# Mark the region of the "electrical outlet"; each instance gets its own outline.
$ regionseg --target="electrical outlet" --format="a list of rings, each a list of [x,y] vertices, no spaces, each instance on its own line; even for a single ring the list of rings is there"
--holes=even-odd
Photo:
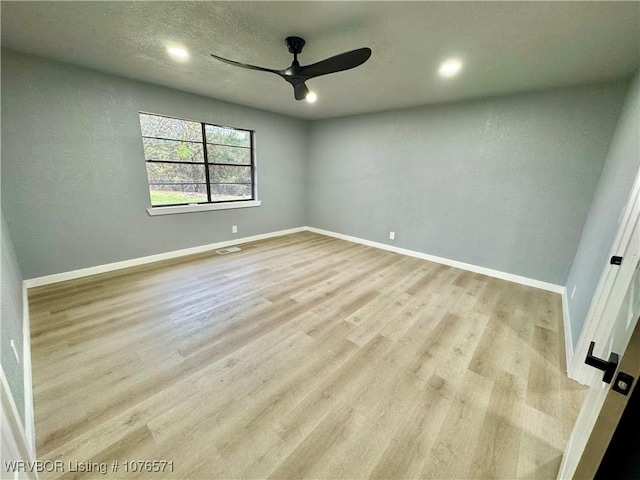
[[[238,231],[237,226],[235,225],[233,226],[232,227],[232,233],[236,234]]]
[[[576,287],[575,284],[572,290],[571,296],[571,300],[573,300],[576,290]]]
[[[395,232],[390,232],[389,235],[389,239],[394,240],[395,238]]]

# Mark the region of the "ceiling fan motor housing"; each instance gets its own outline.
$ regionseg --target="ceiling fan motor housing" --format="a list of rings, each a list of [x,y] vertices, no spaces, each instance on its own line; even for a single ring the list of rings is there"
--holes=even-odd
[[[285,42],[288,48],[289,52],[295,55],[300,54],[305,44],[305,40],[300,37],[292,36],[285,38]]]

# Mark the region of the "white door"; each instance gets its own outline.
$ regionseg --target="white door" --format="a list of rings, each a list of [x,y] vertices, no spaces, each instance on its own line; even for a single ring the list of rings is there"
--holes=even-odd
[[[612,283],[610,293],[603,303],[602,313],[597,324],[592,340],[594,344],[593,355],[608,362],[610,353],[617,353],[622,360],[640,315],[640,226],[637,214],[630,217],[627,226],[631,233],[625,242],[624,251],[619,253],[624,258]],[[610,390],[611,385],[615,383],[615,376],[610,385],[602,381],[603,372],[593,368],[594,380],[577,420],[567,446],[557,478],[568,479],[573,477],[592,435],[596,421],[605,412],[601,412],[607,395],[623,395]],[[596,469],[604,452],[594,453],[589,449],[589,455],[601,455],[595,462]]]

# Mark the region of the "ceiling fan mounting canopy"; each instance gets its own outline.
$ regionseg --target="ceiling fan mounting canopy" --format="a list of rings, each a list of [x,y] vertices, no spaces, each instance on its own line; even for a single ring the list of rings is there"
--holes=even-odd
[[[300,54],[306,42],[303,38],[294,36],[290,36],[285,39],[285,42],[288,48],[289,52],[295,55]]]
[[[211,54],[212,57],[225,63],[247,69],[262,71],[276,74],[293,86],[295,99],[300,100],[305,99],[309,92],[305,82],[312,78],[355,68],[368,60],[372,53],[370,48],[362,48],[340,54],[310,65],[302,66],[298,62],[297,57],[301,52],[306,42],[302,37],[291,36],[284,39],[290,53],[294,54],[294,59],[290,67],[280,70],[273,69],[246,64]]]

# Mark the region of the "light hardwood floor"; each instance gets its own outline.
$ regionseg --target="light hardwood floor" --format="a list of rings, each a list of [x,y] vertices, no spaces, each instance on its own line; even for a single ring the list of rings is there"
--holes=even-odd
[[[37,449],[39,460],[63,460],[66,472],[41,476],[71,478],[82,475],[68,471],[68,462],[119,462],[118,472],[84,474],[90,478],[336,478],[555,478],[567,439],[586,390],[565,377],[560,295],[308,232],[243,245],[241,252],[222,256],[213,253],[76,280],[29,291]],[[174,473],[126,474],[123,462],[129,460],[173,460]]]

